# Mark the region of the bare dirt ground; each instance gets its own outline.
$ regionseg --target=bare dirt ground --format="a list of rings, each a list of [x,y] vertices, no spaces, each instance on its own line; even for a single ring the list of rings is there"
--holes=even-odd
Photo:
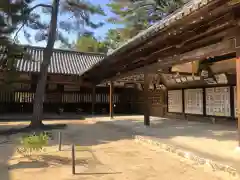
[[[136,143],[132,138],[131,134],[122,131],[118,129],[110,128],[102,122],[79,121],[81,122],[69,121],[69,126],[63,133],[63,151],[59,152],[57,149],[57,136],[51,141],[50,146],[46,148],[44,152],[32,155],[31,157],[24,157],[20,154],[16,152],[17,145],[12,143],[6,144],[0,144],[0,180],[51,180],[55,179],[60,180],[93,180],[97,179],[104,180],[176,180],[226,180],[233,179],[228,174],[222,173],[214,173],[206,168],[195,165],[193,162],[182,159],[170,153],[147,147]],[[70,144],[76,143],[76,175],[71,175],[71,157]],[[1,129],[16,125],[13,123],[0,124]],[[16,140],[21,135],[14,135],[10,140]],[[0,137],[2,143],[4,138]],[[18,126],[22,124],[17,122]]]

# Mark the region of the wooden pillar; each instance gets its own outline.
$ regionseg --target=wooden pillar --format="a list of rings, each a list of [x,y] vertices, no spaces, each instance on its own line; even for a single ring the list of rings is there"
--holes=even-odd
[[[113,119],[113,83],[111,80],[109,83],[110,90],[109,95],[109,114],[111,119]]]
[[[149,86],[149,75],[145,73],[144,76],[144,125],[146,126],[150,126],[150,118],[149,105],[149,101],[148,97],[149,91],[148,92]]]
[[[92,116],[96,115],[95,114],[95,110],[96,98],[96,88],[95,84],[92,88]]]
[[[182,94],[182,107],[183,119],[186,120],[187,120],[187,117],[185,111],[185,95],[184,91],[186,90],[182,89],[181,88]]]
[[[234,97],[235,99],[234,94],[234,87],[232,86],[230,86],[230,105],[231,119],[234,121],[236,117],[235,116],[235,103],[234,105],[235,101]]]
[[[236,66],[236,90],[237,100],[237,104],[238,112],[237,117],[238,133],[238,147],[240,147],[240,112],[239,114],[240,108],[240,49],[237,50]]]
[[[203,111],[203,116],[206,116],[207,115],[206,110],[206,88],[203,88],[203,95],[202,93],[203,99],[203,105],[202,103]]]
[[[237,104],[237,110],[238,108],[237,117],[237,124],[238,140],[238,147],[240,150],[240,36],[238,32],[239,32],[240,28],[239,26],[238,29],[238,30],[236,34],[235,44],[236,56],[236,88]],[[239,21],[238,20],[238,25],[240,25]]]

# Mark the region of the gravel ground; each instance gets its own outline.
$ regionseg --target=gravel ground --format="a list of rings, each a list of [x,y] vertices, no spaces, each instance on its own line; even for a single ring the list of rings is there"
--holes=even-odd
[[[47,147],[44,152],[28,157],[24,157],[16,152],[17,145],[9,144],[0,144],[0,168],[1,180],[51,180],[55,179],[60,180],[93,180],[97,179],[104,180],[177,180],[201,180],[205,179],[212,180],[230,180],[231,178],[228,174],[222,173],[214,173],[207,168],[195,165],[193,162],[186,160],[167,152],[161,151],[152,147],[147,147],[137,143],[132,138],[131,133],[124,132],[123,130],[109,127],[100,122],[95,123],[90,121],[83,121],[79,122],[73,121],[69,121],[69,126],[63,133],[63,151],[57,151],[57,138],[51,142],[51,146]],[[76,175],[71,175],[71,157],[70,144],[76,144]],[[1,125],[1,129],[7,126],[9,127],[14,125],[14,123],[6,123]],[[19,138],[19,135],[11,138],[12,139]],[[3,140],[2,136],[0,139]]]

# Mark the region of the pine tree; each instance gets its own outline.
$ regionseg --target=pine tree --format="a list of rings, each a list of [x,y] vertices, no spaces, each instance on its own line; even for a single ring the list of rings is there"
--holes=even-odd
[[[107,49],[105,42],[102,42],[95,37],[93,33],[86,33],[78,37],[75,47],[75,49],[78,51],[85,52],[89,52],[104,53],[108,50]]]
[[[35,38],[36,41],[42,41],[46,40],[47,44],[43,52],[43,61],[41,64],[35,96],[33,110],[33,114],[31,122],[30,127],[34,128],[38,128],[43,126],[42,122],[43,116],[43,104],[44,100],[45,88],[50,61],[52,54],[55,41],[60,41],[70,47],[67,36],[64,36],[64,31],[68,33],[76,33],[80,35],[81,33],[87,31],[83,28],[86,26],[93,28],[97,28],[103,25],[102,23],[95,23],[91,21],[91,16],[95,14],[105,15],[103,11],[100,6],[96,6],[86,1],[82,0],[53,0],[51,4],[38,4],[30,8],[29,13],[24,13],[26,17],[21,26],[18,32],[22,31],[29,42],[32,40],[32,36],[28,31],[29,28],[33,29],[37,31]],[[41,18],[40,13],[36,13],[35,9],[41,10],[43,14],[44,13],[50,15],[50,23],[44,22]],[[66,15],[68,17],[66,20]]]
[[[14,67],[17,58],[22,57],[23,53],[24,50],[20,47],[18,45],[17,38],[13,39],[12,35],[17,29],[19,25],[23,22],[25,17],[24,15],[28,13],[30,9],[28,5],[28,1],[17,1],[1,0],[0,3],[0,59],[0,70],[4,75],[4,82],[2,82],[0,86],[1,90],[9,89],[11,86],[11,82],[15,79],[16,75]]]
[[[19,46],[16,45],[11,37],[12,34],[17,30],[18,26],[22,21],[23,23],[23,14],[25,14],[25,12],[29,11],[28,4],[22,1],[17,1],[1,0],[0,3],[0,47],[2,56],[0,63],[0,68],[3,70],[11,69],[11,70],[15,67],[13,66],[14,62],[14,56],[20,54],[22,50]]]
[[[168,15],[173,12],[184,4],[186,0],[128,0],[124,1],[118,0],[112,0],[108,5],[111,11],[114,15],[113,17],[109,18],[108,22],[124,25],[124,28],[115,29],[108,33],[107,39],[111,39],[113,34],[114,33],[119,35],[119,42],[123,42],[132,37],[136,35],[141,31],[146,29],[154,23],[160,20]]]

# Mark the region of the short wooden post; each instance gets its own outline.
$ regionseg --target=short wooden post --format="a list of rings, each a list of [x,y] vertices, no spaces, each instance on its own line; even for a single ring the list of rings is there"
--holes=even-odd
[[[185,112],[185,90],[183,89],[181,89],[182,93],[182,108],[183,118],[184,120],[188,120],[187,117],[186,113]]]
[[[96,88],[95,84],[92,88],[92,116],[96,115],[95,114],[95,110],[96,98]]]
[[[72,144],[72,173],[74,176],[75,172],[75,146],[76,145]]]
[[[148,74],[145,73],[144,76],[144,125],[146,126],[150,126],[150,118],[149,105],[148,92],[149,94],[148,88],[149,90],[149,78]]]
[[[61,149],[62,145],[62,132],[59,132],[59,147],[58,148],[60,152],[62,148]]]
[[[109,84],[110,89],[109,98],[109,114],[111,119],[113,119],[113,83],[111,80]]]

